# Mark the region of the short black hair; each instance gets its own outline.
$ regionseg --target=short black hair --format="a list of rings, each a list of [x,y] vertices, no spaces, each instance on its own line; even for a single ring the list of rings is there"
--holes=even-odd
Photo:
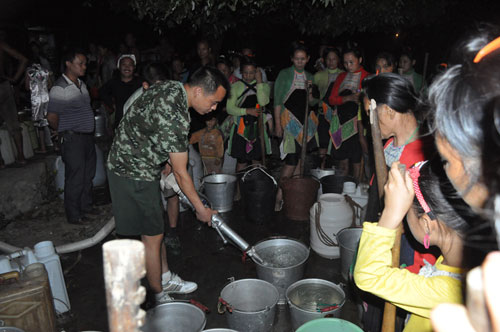
[[[226,77],[218,70],[216,68],[209,66],[203,66],[195,71],[189,78],[187,82],[188,85],[193,86],[201,87],[205,94],[211,95],[215,93],[218,87],[221,86],[226,90],[226,94],[229,94],[230,90],[230,84]]]
[[[146,65],[143,70],[142,73],[143,78],[151,85],[159,81],[164,81],[164,80],[168,79],[168,71],[166,67],[161,63],[157,62],[153,62]]]
[[[328,54],[332,52],[336,54],[340,61],[341,53],[337,48],[333,47],[328,47],[326,48],[325,48],[321,56],[326,61],[327,56],[328,58]]]
[[[291,48],[291,57],[293,57],[297,51],[302,51],[306,53],[306,55],[309,55],[309,51],[307,46],[306,46],[304,42],[300,41],[296,41],[292,43]]]
[[[381,52],[376,56],[375,61],[375,65],[377,61],[377,60],[382,59],[386,60],[388,66],[392,66],[396,65],[397,67],[397,63],[394,56],[391,53],[387,52]]]
[[[245,55],[241,61],[240,66],[240,71],[242,74],[244,66],[252,66],[256,68],[257,68],[257,66],[256,62],[251,58],[246,56]]]
[[[85,52],[82,48],[76,47],[73,47],[69,48],[64,52],[62,57],[61,59],[65,69],[66,67],[66,61],[71,62],[75,59],[78,54],[84,55],[84,57],[86,53]]]

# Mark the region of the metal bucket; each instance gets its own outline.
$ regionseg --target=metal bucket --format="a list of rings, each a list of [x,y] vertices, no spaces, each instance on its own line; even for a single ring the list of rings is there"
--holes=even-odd
[[[200,309],[192,304],[181,302],[171,302],[156,306],[156,307],[147,311],[146,322],[141,329],[144,332],[200,332],[204,329],[206,322],[206,318],[204,312]]]
[[[317,319],[313,321],[306,323],[299,328],[296,332],[363,332],[363,330],[356,325],[348,321],[336,318],[323,318],[321,319]]]
[[[222,289],[220,296],[220,301],[227,303],[227,307],[231,308],[232,312],[226,314],[227,321],[230,328],[238,331],[251,332],[270,332],[272,331],[279,294],[275,286],[265,281],[257,279],[243,279],[229,283]]]
[[[271,283],[279,290],[279,300],[278,304],[286,304],[286,291],[289,286],[303,277],[305,265],[309,255],[309,248],[302,243],[296,240],[287,238],[270,238],[258,242],[254,247],[260,257],[264,260],[265,264],[256,263],[257,274],[258,278]]]
[[[360,237],[362,232],[362,228],[346,228],[337,233],[337,240],[339,244],[340,249],[341,267],[341,274],[345,281],[349,280],[349,273],[350,267],[353,261],[359,242]]]
[[[220,328],[216,328],[214,329],[205,330],[202,332],[238,332],[238,331],[230,329]]]
[[[319,182],[312,178],[289,178],[282,181],[281,186],[283,193],[283,208],[285,215],[288,219],[294,220],[305,221],[309,219],[309,211],[316,200],[317,193],[319,186]]]
[[[296,282],[289,287],[286,292],[286,297],[290,310],[292,322],[292,326],[294,330],[298,328],[305,323],[312,320],[325,317],[339,317],[343,306],[345,302],[345,294],[341,287],[331,282],[320,279],[305,279]]]
[[[212,205],[212,209],[216,210],[219,212],[226,212],[232,210],[235,189],[236,187],[237,176],[226,174],[212,174],[214,175],[209,175],[202,178],[202,185],[204,189],[204,192]]]
[[[335,170],[334,168],[328,169],[314,168],[316,169],[311,169],[311,176],[319,180],[324,177],[330,175],[335,175]]]

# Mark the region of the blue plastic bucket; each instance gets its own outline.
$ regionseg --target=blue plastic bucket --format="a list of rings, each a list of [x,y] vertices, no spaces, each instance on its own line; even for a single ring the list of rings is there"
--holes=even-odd
[[[348,321],[336,318],[322,318],[310,321],[304,324],[295,331],[297,332],[364,332],[361,328],[354,324]]]

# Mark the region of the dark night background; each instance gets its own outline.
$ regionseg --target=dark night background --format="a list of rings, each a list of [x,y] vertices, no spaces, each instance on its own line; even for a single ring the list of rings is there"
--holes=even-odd
[[[295,23],[296,19],[289,19],[287,11],[280,8],[279,11],[255,16],[248,20],[246,10],[238,10],[228,17],[236,22],[223,33],[211,37],[201,22],[195,31],[188,19],[174,27],[159,26],[164,34],[180,55],[194,56],[196,39],[203,35],[209,35],[221,51],[236,50],[246,45],[251,45],[256,49],[261,65],[274,65],[279,68],[288,65],[288,46],[292,40],[303,40],[310,47],[312,59],[316,58],[319,44],[323,41],[336,45],[351,40],[357,41],[365,53],[365,67],[372,71],[374,56],[381,51],[388,51],[397,55],[402,47],[410,46],[418,58],[416,69],[421,72],[424,54],[429,51],[431,72],[434,65],[445,61],[454,42],[481,22],[499,23],[500,1],[470,1],[448,0],[420,1],[388,0],[377,1],[363,0],[339,0],[340,5],[349,3],[362,22],[358,22],[356,17],[350,19],[360,26],[369,25],[368,31],[360,31],[359,27],[346,29],[340,33],[328,29],[300,32]],[[9,32],[8,42],[20,50],[26,49],[29,36],[28,28],[42,27],[55,35],[58,48],[64,45],[73,44],[86,47],[90,41],[105,44],[115,50],[126,32],[133,32],[137,38],[137,44],[140,50],[154,47],[160,34],[149,19],[140,20],[136,11],[131,8],[128,1],[110,0],[1,0],[0,5],[0,26]],[[302,7],[306,19],[311,1],[290,1],[300,11]],[[328,12],[337,10],[329,6],[314,12],[320,22]],[[396,15],[402,24],[382,22],[385,15]],[[399,4],[403,11],[389,12],[392,3]],[[363,15],[368,7],[375,14]]]

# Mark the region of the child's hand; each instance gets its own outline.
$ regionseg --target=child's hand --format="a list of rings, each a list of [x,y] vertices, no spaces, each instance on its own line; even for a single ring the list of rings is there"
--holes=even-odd
[[[252,116],[257,117],[259,116],[261,111],[259,109],[253,108],[247,108],[246,111],[247,115],[251,115]]]
[[[404,177],[401,173],[399,169],[400,162],[394,162],[391,167],[388,177],[388,181],[384,187],[385,197],[385,206],[378,226],[394,229],[399,225],[410,208],[412,204],[414,196],[414,191],[411,177],[410,177],[409,172],[405,171]]]

